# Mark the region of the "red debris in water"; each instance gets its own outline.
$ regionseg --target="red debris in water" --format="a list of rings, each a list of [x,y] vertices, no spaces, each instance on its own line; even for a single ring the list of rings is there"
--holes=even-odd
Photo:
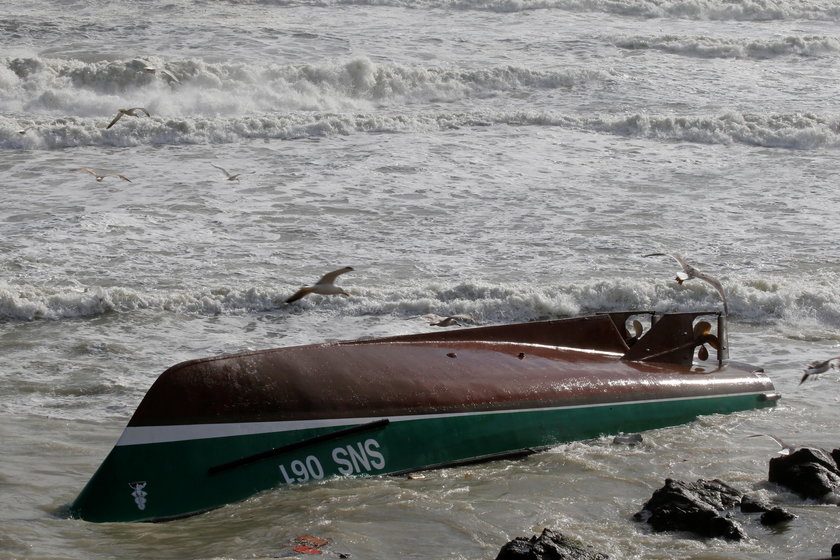
[[[305,554],[323,554],[323,552],[317,548],[306,545],[300,545],[293,547],[293,551]]]
[[[295,543],[307,545],[317,548],[326,545],[329,541],[326,539],[306,534],[307,535],[302,535],[295,538],[294,541]]]

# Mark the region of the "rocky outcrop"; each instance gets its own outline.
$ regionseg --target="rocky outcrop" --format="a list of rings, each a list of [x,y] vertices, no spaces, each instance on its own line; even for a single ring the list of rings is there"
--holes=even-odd
[[[796,518],[796,515],[780,507],[776,506],[763,513],[760,518],[761,525],[770,526],[790,521]]]
[[[609,557],[604,554],[592,551],[590,547],[586,547],[564,536],[560,533],[545,528],[540,536],[524,537],[517,537],[503,546],[495,560],[605,560]]]
[[[651,498],[635,516],[638,521],[647,521],[655,531],[688,531],[704,537],[717,537],[729,540],[742,540],[747,536],[740,524],[722,514],[740,503],[743,497],[742,493],[719,480],[699,480],[694,483],[666,479],[664,486],[654,492]]]
[[[745,495],[742,499],[739,506],[742,513],[761,513],[760,519],[761,525],[770,526],[789,521],[796,518],[796,515],[780,507],[772,505],[752,495]]]
[[[788,455],[776,457],[770,460],[768,480],[786,487],[802,497],[808,499],[814,499],[834,503],[840,503],[840,470],[836,459],[840,457],[840,449],[829,453],[821,448],[803,447]]]
[[[772,507],[769,503],[751,494],[744,495],[739,505],[740,511],[743,513],[763,513],[769,511]]]

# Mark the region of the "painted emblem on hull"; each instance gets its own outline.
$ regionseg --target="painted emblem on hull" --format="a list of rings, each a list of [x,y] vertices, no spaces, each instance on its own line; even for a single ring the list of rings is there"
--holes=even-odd
[[[146,506],[146,498],[147,494],[144,489],[147,483],[146,481],[137,481],[135,482],[130,482],[129,485],[133,490],[131,494],[134,498],[134,500],[139,510],[144,510]]]

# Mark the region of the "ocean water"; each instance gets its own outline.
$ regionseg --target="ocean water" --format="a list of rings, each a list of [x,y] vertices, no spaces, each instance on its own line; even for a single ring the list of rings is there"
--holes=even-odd
[[[837,448],[838,372],[798,385],[804,363],[840,354],[840,109],[840,5],[830,0],[587,0],[175,1],[0,1],[0,434],[0,559],[257,558],[286,555],[293,537],[308,532],[331,540],[330,550],[360,559],[490,559],[508,539],[553,528],[616,558],[818,558],[839,540],[836,507],[806,502],[766,482],[768,461],[778,449],[771,439],[746,436],[768,432],[796,444]],[[763,367],[784,397],[774,409],[703,418],[691,424],[648,432],[639,447],[615,446],[609,433],[598,441],[565,445],[524,459],[430,472],[422,479],[345,479],[270,491],[200,516],[165,524],[95,524],[67,519],[61,513],[93,474],[157,374],[181,360],[244,350],[427,331],[426,314],[470,313],[482,324],[549,319],[622,309],[688,310],[721,308],[717,293],[702,282],[674,283],[675,262],[642,254],[675,251],[724,283],[729,302],[731,358]],[[752,516],[740,518],[751,538],[741,544],[654,533],[631,517],[666,478],[717,478],[775,501],[799,516],[783,528],[765,529]],[[348,264],[356,269],[337,282],[352,293],[348,298],[307,297],[291,307],[282,303],[295,289]],[[118,108],[145,107],[152,116],[126,117],[107,130]],[[97,180],[80,167],[122,176]],[[244,175],[233,182],[213,165]]]

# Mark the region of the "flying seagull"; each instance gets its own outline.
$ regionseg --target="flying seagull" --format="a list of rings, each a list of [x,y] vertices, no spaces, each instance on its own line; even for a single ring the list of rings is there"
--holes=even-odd
[[[681,285],[686,281],[696,278],[705,282],[712,286],[720,295],[723,302],[724,314],[728,315],[728,302],[722,284],[718,280],[699,271],[684,260],[681,255],[675,253],[671,254],[665,253],[653,253],[644,255],[644,257],[659,256],[670,256],[681,266],[683,270],[677,273],[675,280]]]
[[[171,84],[173,83],[180,84],[180,82],[174,75],[169,72],[165,70],[159,70],[152,66],[147,65],[143,68],[146,72],[162,76],[165,79]]]
[[[789,444],[785,442],[779,438],[775,436],[770,434],[761,433],[759,434],[754,434],[747,437],[762,437],[764,436],[769,437],[775,441],[781,448],[778,452],[779,455],[788,455],[793,452],[796,451],[796,447]]]
[[[285,301],[285,303],[291,303],[300,299],[307,295],[312,293],[324,295],[339,295],[350,296],[344,289],[334,285],[335,279],[340,275],[354,270],[352,267],[349,266],[327,273],[312,286],[302,287]]]
[[[218,166],[211,163],[210,165],[215,168],[220,170],[227,176],[227,180],[230,181],[239,180],[239,177],[244,173],[233,174],[223,168]],[[251,172],[247,174],[252,174],[256,172]]]
[[[451,315],[453,316],[442,317],[433,314],[423,315],[423,317],[433,322],[428,323],[431,326],[447,327],[452,326],[462,326],[461,321],[476,322],[475,317],[467,314]]]
[[[134,107],[136,108],[123,109],[119,109],[115,117],[108,125],[105,129],[109,129],[115,124],[124,116],[130,116],[137,117],[141,116],[136,112],[139,111],[146,114],[146,116],[151,117],[150,112],[146,109],[142,107]]]
[[[828,369],[836,367],[835,360],[840,360],[840,355],[826,360],[815,360],[806,365],[800,381],[800,385],[805,382],[808,377],[826,372]]]
[[[153,74],[161,76],[171,84],[173,83],[180,84],[180,81],[171,73],[164,69],[155,67],[150,61],[143,59],[134,59],[130,64],[132,68],[136,68],[141,67],[147,73]]]
[[[107,177],[116,177],[128,182],[132,182],[128,178],[122,175],[116,174],[107,174],[101,175],[92,169],[85,167],[83,168],[75,168],[70,171],[83,171],[89,173],[95,177],[98,182],[102,181]]]
[[[639,320],[634,319],[631,324],[633,329],[631,333],[629,328],[625,325],[626,333],[625,338],[625,342],[630,346],[636,343],[644,332],[644,328],[642,324]]]

